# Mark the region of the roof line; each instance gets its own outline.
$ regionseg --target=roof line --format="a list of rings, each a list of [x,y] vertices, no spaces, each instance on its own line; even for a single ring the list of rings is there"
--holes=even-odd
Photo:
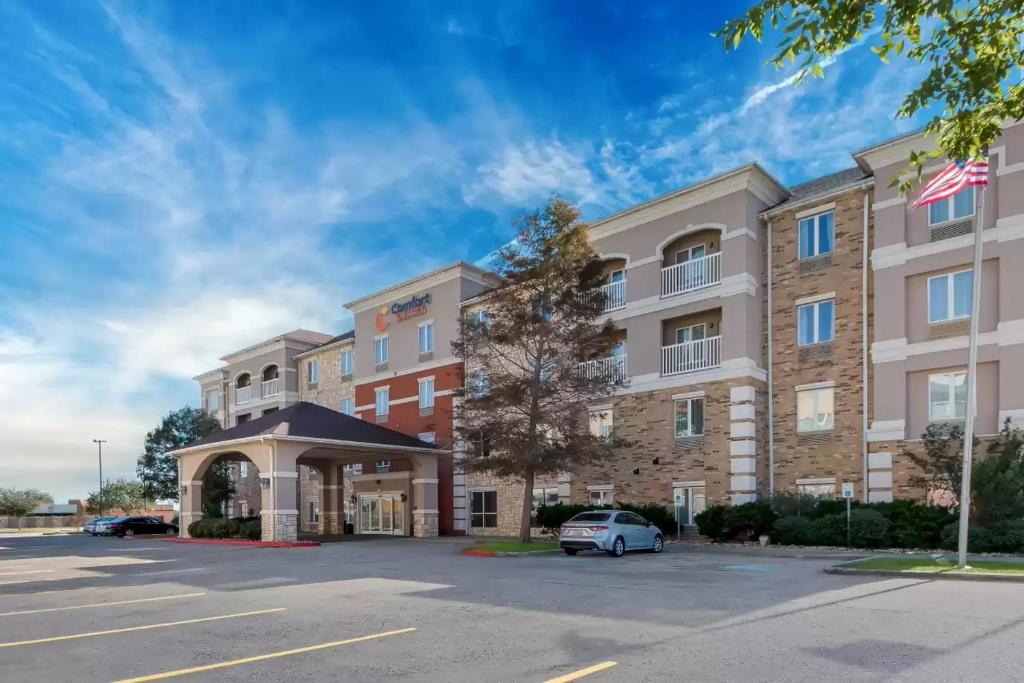
[[[289,441],[299,443],[311,443],[344,446],[366,450],[379,450],[409,452],[436,453],[450,453],[450,450],[428,447],[405,446],[357,441],[330,439],[272,434],[257,434],[251,436],[184,447],[168,451],[168,454],[175,456],[206,449],[219,449],[224,446],[229,446],[260,442],[264,442],[268,440]]]
[[[344,308],[352,308],[368,300],[402,288],[415,283],[420,280],[442,273],[449,270],[461,269],[465,269],[483,277],[494,275],[491,271],[475,266],[463,260],[458,260],[430,271],[407,279],[403,281],[375,291],[358,298],[350,301],[344,304]]]

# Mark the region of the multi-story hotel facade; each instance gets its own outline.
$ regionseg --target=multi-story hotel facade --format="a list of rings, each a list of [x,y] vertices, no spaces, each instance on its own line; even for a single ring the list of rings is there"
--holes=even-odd
[[[833,497],[848,482],[864,502],[927,497],[928,492],[913,485],[914,470],[904,452],[921,448],[920,435],[930,423],[962,422],[975,198],[971,189],[940,206],[914,212],[890,185],[911,151],[928,143],[916,133],[853,153],[851,168],[793,187],[785,187],[757,164],[750,164],[592,222],[587,230],[604,272],[605,315],[615,330],[605,355],[580,361],[580,373],[614,372],[627,379],[612,397],[591,408],[591,427],[598,435],[614,430],[627,444],[599,463],[534,483],[534,503],[657,503],[677,508],[685,525],[710,503],[738,504],[786,490]],[[496,275],[463,263],[456,263],[347,303],[355,318],[355,332],[313,341],[293,354],[296,397],[438,445],[436,534],[516,534],[523,497],[522,483],[460,470],[461,446],[453,440],[452,393],[466,381],[462,361],[450,352],[461,318],[487,308],[489,290],[501,285]],[[1011,125],[991,151],[991,171],[984,212],[978,432],[985,438],[995,434],[1004,419],[1024,420],[1024,304],[1011,297],[1024,248],[1024,126]],[[357,533],[380,533],[380,513],[371,499],[389,473],[387,461],[345,468],[346,516]],[[215,370],[230,393],[235,375]],[[213,374],[198,377],[205,393]]]

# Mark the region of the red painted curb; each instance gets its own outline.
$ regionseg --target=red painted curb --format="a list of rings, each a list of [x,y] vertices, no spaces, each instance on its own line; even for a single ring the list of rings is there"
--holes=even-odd
[[[490,557],[494,557],[495,555],[494,551],[487,551],[477,550],[470,548],[462,549],[461,553],[467,556]]]
[[[239,547],[262,548],[293,548],[316,547],[321,546],[320,542],[312,541],[277,542],[252,541],[236,539],[203,539],[181,538],[164,538],[163,542],[194,544],[226,545]]]

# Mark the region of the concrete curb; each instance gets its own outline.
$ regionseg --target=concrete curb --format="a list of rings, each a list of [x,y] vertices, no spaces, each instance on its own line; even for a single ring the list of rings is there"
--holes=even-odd
[[[236,539],[219,539],[165,538],[161,539],[150,537],[150,540],[160,540],[171,543],[215,545],[222,545],[238,547],[257,548],[296,548],[319,547],[321,542],[311,541],[279,542],[252,541]]]
[[[1024,576],[994,573],[967,573],[935,572],[923,572],[899,570],[859,569],[840,566],[834,566],[823,570],[826,574],[839,575],[858,575],[887,577],[946,580],[1024,583]]]
[[[463,556],[482,557],[514,557],[553,554],[561,552],[560,549],[554,549],[520,552],[508,552],[500,551],[478,550],[471,547],[460,550]]]

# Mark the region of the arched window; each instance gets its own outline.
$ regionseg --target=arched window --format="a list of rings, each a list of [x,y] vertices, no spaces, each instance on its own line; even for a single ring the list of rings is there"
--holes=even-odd
[[[261,396],[264,398],[279,394],[279,374],[277,365],[271,365],[264,368],[262,373],[261,392]]]
[[[240,388],[247,387],[251,385],[251,376],[247,373],[242,373],[236,380],[236,387]]]
[[[277,379],[279,375],[278,371],[278,367],[275,365],[270,365],[264,369],[262,375],[263,381],[271,381],[269,380]]]

